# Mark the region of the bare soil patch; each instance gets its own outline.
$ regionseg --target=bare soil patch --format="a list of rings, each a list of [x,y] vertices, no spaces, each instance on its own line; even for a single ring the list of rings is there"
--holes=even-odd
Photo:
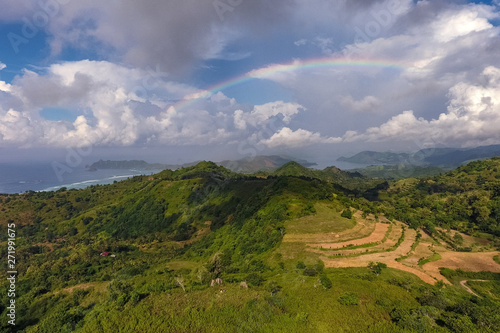
[[[343,247],[360,245],[377,242],[381,242],[383,239],[389,227],[389,224],[377,223],[375,225],[375,229],[369,236],[348,241],[341,242],[335,243],[310,243],[306,246],[313,247],[321,247],[329,249],[339,249]]]
[[[417,266],[419,261],[424,258],[428,258],[432,256],[434,253],[428,247],[432,244],[430,243],[421,241],[417,246],[412,254],[407,258],[403,260],[402,261],[403,264],[410,266]]]
[[[84,283],[69,287],[65,288],[60,291],[53,292],[55,293],[53,294],[58,294],[61,292],[69,293],[73,293],[75,291],[73,290],[79,289],[83,290],[88,289],[92,287],[98,287],[101,289],[107,287],[107,285],[110,283],[108,282],[94,282],[90,283]]]
[[[402,234],[402,227],[399,225],[393,225],[392,229],[386,241],[382,243],[376,245],[349,250],[347,248],[346,250],[337,248],[333,249],[329,248],[330,245],[337,245],[335,244],[319,244],[319,246],[314,248],[308,247],[306,250],[312,252],[329,255],[337,255],[341,256],[352,255],[362,255],[367,252],[380,251],[385,251],[389,249],[397,243]],[[370,244],[368,243],[363,243],[360,245],[366,244]],[[317,249],[319,248],[323,247],[323,249]],[[307,244],[309,246],[312,244]]]
[[[423,268],[427,273],[437,278],[441,279],[445,278],[440,273],[439,268],[444,267],[452,269],[461,269],[467,271],[472,271],[476,272],[483,271],[488,271],[500,273],[500,266],[493,260],[493,256],[500,254],[498,251],[492,252],[478,252],[474,253],[470,252],[462,252],[446,251],[444,252],[439,252],[442,257],[442,259],[425,264]]]

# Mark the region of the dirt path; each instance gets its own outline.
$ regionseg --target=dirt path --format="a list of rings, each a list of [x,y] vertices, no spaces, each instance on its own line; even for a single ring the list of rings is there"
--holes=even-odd
[[[473,291],[472,290],[471,288],[466,285],[466,282],[467,284],[468,280],[462,280],[461,282],[460,280],[460,285],[466,289],[469,293],[478,297],[481,297]],[[477,281],[479,280],[475,280],[473,281]],[[479,281],[483,281],[485,280],[481,280]]]

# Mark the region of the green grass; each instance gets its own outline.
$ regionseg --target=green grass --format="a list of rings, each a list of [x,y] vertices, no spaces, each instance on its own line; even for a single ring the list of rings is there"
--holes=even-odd
[[[478,294],[484,297],[488,297],[489,296],[495,299],[499,300],[500,298],[500,281],[480,281],[468,280],[467,285],[474,291]]]
[[[416,286],[423,284],[408,274],[389,269],[384,270],[377,280],[370,281],[363,278],[367,274],[374,275],[365,268],[348,268],[344,269],[326,269],[325,272],[333,283],[332,289],[326,289],[317,282],[317,277],[306,277],[293,271],[275,275],[270,279],[283,288],[272,297],[266,286],[244,289],[235,284],[224,284],[225,293],[220,293],[218,287],[188,292],[188,296],[178,288],[165,293],[154,293],[142,298],[134,308],[127,303],[121,308],[112,303],[97,306],[86,318],[81,332],[126,332],[139,331],[172,332],[331,332],[334,326],[338,332],[355,332],[366,331],[372,326],[383,327],[388,331],[396,332],[397,328],[389,319],[386,308],[397,306],[408,308],[418,307],[418,302],[406,292],[402,293],[401,288],[388,281],[406,279]],[[346,293],[356,293],[359,299],[359,305],[343,305],[336,300]],[[385,301],[382,307],[380,299]]]
[[[340,248],[332,249],[319,247],[315,247],[315,249],[316,249],[324,251],[335,251],[348,250],[352,250],[362,248],[367,248],[375,246],[381,244],[381,242],[370,242],[372,243],[368,243],[357,245],[350,245]]]
[[[354,219],[349,219],[341,217],[340,214],[338,204],[331,202],[317,202],[314,206],[316,213],[313,215],[303,217],[286,222],[286,232],[292,234],[298,234],[336,232],[340,232],[354,227],[356,223]]]
[[[497,255],[493,257],[493,259],[496,263],[500,264],[500,256],[498,255]]]
[[[438,260],[442,259],[442,257],[439,253],[435,252],[431,257],[419,260],[418,265],[422,267],[424,265],[430,262],[438,261]]]

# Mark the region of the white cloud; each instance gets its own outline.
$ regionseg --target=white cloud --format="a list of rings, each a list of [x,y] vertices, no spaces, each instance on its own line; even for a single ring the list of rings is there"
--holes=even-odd
[[[6,66],[4,63],[0,62],[0,70],[2,70],[7,67]]]
[[[264,125],[273,117],[280,115],[283,117],[283,122],[287,124],[290,123],[292,116],[297,114],[304,109],[301,105],[294,103],[287,103],[280,101],[268,103],[262,105],[256,105],[251,112],[245,112],[241,110],[236,110],[234,113],[234,123],[237,129],[246,129],[248,125],[255,127]]]
[[[472,10],[471,7],[466,7],[459,11],[448,11],[441,14],[436,21],[431,24],[430,31],[439,42],[446,43],[451,41],[456,38],[465,36],[472,33],[490,29],[494,26],[487,20],[496,17],[492,12],[485,10],[479,6]]]
[[[338,143],[342,141],[342,138],[326,137],[317,132],[311,132],[307,130],[301,129],[294,131],[287,127],[284,127],[278,132],[272,135],[269,139],[261,140],[260,143],[270,148],[280,147],[297,148],[306,146],[314,144],[321,144]]]
[[[0,113],[0,146],[69,146],[74,147],[92,145],[125,145],[151,143],[185,145],[189,144],[202,145],[242,140],[263,130],[273,120],[286,124],[304,108],[300,104],[279,101],[253,106],[241,105],[221,92],[211,94],[186,85],[167,80],[167,76],[150,70],[134,69],[103,61],[85,61],[60,63],[49,67],[40,74],[26,70],[23,75],[15,78],[11,85],[3,84],[0,88],[8,98],[0,99],[0,110],[9,110]],[[63,108],[74,115],[75,121],[50,121],[42,117],[39,112],[45,108]],[[8,106],[13,100],[18,107],[12,109]]]
[[[428,120],[421,117],[417,118],[412,111],[406,111],[392,118],[380,126],[367,129],[364,133],[360,134],[350,131],[343,137],[347,141],[392,141],[397,140],[418,142],[421,146],[430,145],[435,146],[441,144],[452,146],[471,146],[500,143],[500,68],[489,66],[483,72],[476,83],[458,83],[449,90],[450,101],[446,113],[441,113],[436,119]]]
[[[295,40],[294,45],[298,46],[302,46],[307,44],[307,39],[300,39],[296,41]]]
[[[366,96],[360,100],[354,100],[352,96],[348,95],[349,96],[344,96],[341,100],[342,105],[350,110],[357,112],[375,112],[379,109],[382,104],[381,100],[373,96]]]

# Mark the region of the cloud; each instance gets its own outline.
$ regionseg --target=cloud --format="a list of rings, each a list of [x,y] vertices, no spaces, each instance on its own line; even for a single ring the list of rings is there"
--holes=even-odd
[[[382,104],[381,100],[373,96],[366,96],[362,99],[357,101],[353,99],[354,98],[351,95],[345,96],[340,100],[342,105],[350,110],[357,112],[374,112],[378,110]]]
[[[307,130],[301,129],[294,131],[287,127],[283,127],[280,131],[272,135],[269,139],[261,140],[260,143],[270,148],[282,147],[293,148],[297,148],[306,146],[314,144],[321,144],[338,143],[342,141],[342,138],[326,137],[323,136],[319,133],[315,132],[311,132]]]
[[[297,114],[304,109],[301,105],[294,103],[287,103],[280,101],[273,102],[262,105],[258,105],[250,112],[245,112],[241,110],[236,110],[234,113],[234,123],[237,128],[242,130],[246,129],[248,125],[255,127],[264,125],[273,117],[280,115],[283,117],[283,122],[287,124],[290,123],[292,116]]]
[[[253,135],[263,137],[271,121],[275,124],[289,124],[294,116],[305,109],[299,104],[279,101],[258,105],[241,105],[221,92],[211,95],[188,85],[169,81],[167,74],[149,69],[130,68],[104,61],[91,61],[86,60],[51,65],[40,73],[26,70],[9,84],[1,83],[0,88],[5,97],[0,100],[0,146],[17,146],[30,147],[35,146],[76,147],[92,145],[121,146],[142,144],[204,145],[240,141]],[[40,112],[46,108],[61,108],[74,115],[75,121],[51,121],[42,117]]]
[[[475,83],[459,83],[452,87],[449,92],[450,101],[446,112],[431,120],[427,120],[421,117],[416,117],[412,111],[407,111],[395,116],[378,127],[371,127],[361,134],[349,132],[343,137],[347,141],[390,141],[398,140],[419,142],[421,146],[447,145],[452,146],[471,146],[500,143],[500,67],[489,66],[485,68],[481,75]]]
[[[150,0],[141,1],[125,0],[117,6],[111,2],[90,0],[86,1],[52,1],[57,5],[51,9],[49,21],[41,27],[48,34],[52,55],[57,56],[67,48],[80,49],[97,55],[102,59],[123,63],[144,68],[151,65],[158,65],[164,70],[174,74],[182,74],[197,67],[205,60],[214,58],[236,60],[249,56],[250,52],[227,52],[226,46],[246,33],[263,34],[282,22],[277,22],[276,17],[288,17],[288,12],[292,4],[285,0],[276,0],[271,3],[263,0],[224,3],[227,9],[220,15],[216,7],[217,1],[184,0],[179,2]],[[28,0],[20,1],[7,0],[7,4],[2,6],[0,21],[23,23],[38,14],[45,15],[42,8],[47,3]],[[12,32],[22,35],[20,29]]]
[[[7,67],[4,63],[0,62],[0,70],[2,70]]]
[[[298,46],[302,46],[307,44],[307,39],[300,39],[296,41],[295,40],[294,45]]]

